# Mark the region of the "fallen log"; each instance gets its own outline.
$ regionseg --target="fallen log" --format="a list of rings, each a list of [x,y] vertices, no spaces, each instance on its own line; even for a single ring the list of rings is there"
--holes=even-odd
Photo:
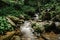
[[[15,33],[15,31],[11,31],[13,32],[7,32],[6,35],[0,36],[0,40],[9,40]]]
[[[17,26],[15,24],[10,18],[6,17],[6,18],[8,21],[12,26]]]
[[[9,18],[13,21],[19,21],[20,19],[14,16],[9,16],[11,15],[7,16]]]

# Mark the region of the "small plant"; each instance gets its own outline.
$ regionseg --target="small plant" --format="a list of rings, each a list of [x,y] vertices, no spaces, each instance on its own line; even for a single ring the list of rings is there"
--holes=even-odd
[[[0,34],[4,34],[4,32],[11,31],[13,30],[13,28],[9,23],[9,21],[8,23],[5,17],[0,17]]]
[[[44,26],[38,23],[34,23],[33,25],[32,23],[32,28],[36,31],[34,32],[41,33],[44,31]]]

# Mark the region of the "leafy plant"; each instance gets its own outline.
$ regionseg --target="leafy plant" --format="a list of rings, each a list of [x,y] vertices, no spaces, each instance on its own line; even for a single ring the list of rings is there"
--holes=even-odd
[[[12,31],[13,29],[13,28],[6,19],[5,17],[0,17],[0,34],[4,34],[4,32],[8,31]]]
[[[35,31],[35,32],[39,33],[44,31],[44,26],[42,24],[38,23],[34,23],[33,25],[32,23],[32,27]]]

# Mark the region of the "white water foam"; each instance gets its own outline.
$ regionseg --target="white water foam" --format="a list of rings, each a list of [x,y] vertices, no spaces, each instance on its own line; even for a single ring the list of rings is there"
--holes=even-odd
[[[25,40],[28,40],[29,37],[29,40],[35,40],[34,35],[35,34],[31,33],[35,31],[31,28],[31,23],[29,21],[25,21],[23,25],[23,26],[20,27],[21,32],[23,33],[23,37],[27,39]]]

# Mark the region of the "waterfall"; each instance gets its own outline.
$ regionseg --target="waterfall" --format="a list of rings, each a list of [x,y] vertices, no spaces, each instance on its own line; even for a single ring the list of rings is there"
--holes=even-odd
[[[35,13],[34,18],[34,19],[36,22],[39,18],[39,13]]]
[[[24,36],[25,40],[35,40],[34,37],[33,33],[31,33],[35,31],[31,28],[31,23],[29,21],[25,21],[24,23],[20,28],[20,29],[23,34],[23,38]]]

